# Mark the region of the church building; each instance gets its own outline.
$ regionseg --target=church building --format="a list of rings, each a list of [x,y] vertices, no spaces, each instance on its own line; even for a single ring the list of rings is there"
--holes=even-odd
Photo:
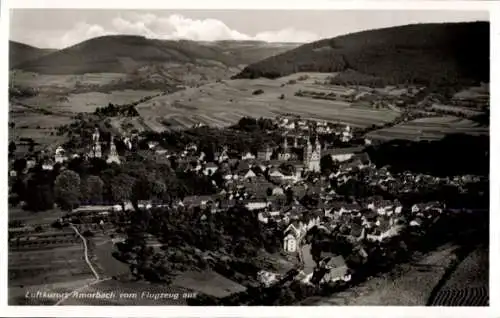
[[[111,137],[110,144],[110,151],[108,155],[108,157],[106,161],[109,164],[114,162],[115,163],[120,164],[120,159],[118,154],[116,150],[116,147],[114,143],[114,139],[112,135]]]
[[[99,141],[100,136],[99,129],[96,127],[94,132],[92,136],[92,139],[93,143],[91,147],[91,151],[89,153],[89,157],[92,158],[100,158],[102,157],[102,153],[101,149],[100,140]]]
[[[316,138],[315,145],[314,149],[308,137],[307,142],[305,149],[304,150],[304,167],[308,170],[314,172],[320,172],[321,149],[321,145],[319,141],[317,135]]]

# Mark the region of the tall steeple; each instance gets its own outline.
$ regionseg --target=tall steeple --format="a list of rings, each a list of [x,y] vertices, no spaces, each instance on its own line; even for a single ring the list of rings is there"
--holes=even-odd
[[[96,126],[94,133],[92,137],[93,141],[93,143],[91,153],[91,157],[100,158],[101,158],[102,154],[100,142],[100,135],[99,130]]]
[[[99,143],[100,133],[99,134],[99,129],[96,127],[93,134],[92,139],[93,137],[93,143],[95,144]]]
[[[310,140],[310,136],[306,137],[307,141],[306,145],[304,149],[304,153],[303,157],[304,165],[307,167],[309,164],[311,158],[312,150],[312,146]]]
[[[108,155],[107,163],[111,163],[114,162],[119,164],[120,163],[120,159],[116,150],[116,145],[115,147],[113,135],[111,135],[110,144],[110,151]]]
[[[110,147],[110,154],[108,155],[113,156],[117,156],[116,147],[114,143],[114,138],[111,134]]]

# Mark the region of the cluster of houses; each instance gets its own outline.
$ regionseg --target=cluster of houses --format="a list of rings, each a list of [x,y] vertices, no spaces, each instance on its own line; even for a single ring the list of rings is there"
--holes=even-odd
[[[342,256],[325,254],[319,263],[312,265],[303,247],[306,234],[313,228],[340,235],[353,242],[367,241],[380,242],[396,236],[407,226],[419,227],[428,219],[440,214],[446,208],[437,201],[405,207],[398,201],[388,201],[378,197],[360,198],[347,202],[337,194],[332,181],[338,186],[356,177],[358,171],[363,171],[363,184],[405,192],[415,191],[420,185],[443,184],[458,186],[479,181],[475,176],[465,176],[442,178],[407,172],[393,175],[386,167],[376,168],[370,161],[362,147],[325,149],[316,136],[313,142],[309,136],[305,137],[296,133],[298,127],[311,127],[309,121],[288,121],[285,117],[280,123],[284,128],[293,130],[296,134],[285,134],[281,145],[277,147],[266,145],[258,152],[233,153],[227,146],[215,153],[212,161],[206,161],[206,155],[194,144],[187,145],[183,151],[172,153],[160,147],[157,142],[149,142],[147,151],[157,156],[168,158],[175,155],[180,168],[210,178],[218,192],[214,195],[202,195],[188,196],[168,208],[185,209],[200,208],[205,211],[201,218],[207,218],[206,213],[222,213],[232,206],[241,204],[251,211],[255,211],[259,221],[264,224],[277,223],[285,230],[277,233],[282,239],[283,252],[291,256],[295,255],[307,263],[297,277],[304,282],[350,280],[350,273]],[[113,206],[81,207],[72,213],[90,222],[98,216],[103,222],[111,217],[114,211],[135,209],[130,202]],[[327,175],[321,175],[321,157],[329,155],[341,168]],[[87,158],[102,158],[99,130],[93,133],[91,146]],[[121,163],[112,136],[106,162],[111,163]],[[258,276],[262,283],[267,285],[278,280],[281,275],[263,271]],[[63,163],[67,158],[63,149],[59,147],[55,153],[55,162]],[[141,200],[138,208],[149,209],[160,204]],[[347,140],[352,137],[351,130],[347,125],[341,133]],[[315,204],[309,205],[301,201],[305,196],[317,199]],[[321,279],[314,276],[317,267],[323,268]],[[316,121],[315,128],[321,127],[330,128]],[[131,149],[130,140],[124,140],[125,145]],[[366,253],[361,249],[360,254],[366,258]]]
[[[26,160],[26,169],[27,171],[40,163],[42,170],[53,170],[55,164],[62,164],[68,161],[68,160],[80,157],[81,155],[77,153],[69,154],[62,146],[58,146],[51,156],[50,151],[42,151],[38,158],[32,155],[28,156]],[[105,158],[107,163],[109,164],[113,163],[120,164],[121,160],[116,148],[113,135],[111,135],[109,143],[109,149],[104,156],[100,138],[100,133],[98,128],[96,128],[92,136],[92,143],[89,147],[88,152],[83,154],[83,157],[90,159],[91,158]],[[129,137],[125,137],[123,140],[124,145],[130,150],[133,146]],[[13,176],[17,175],[16,171],[11,171],[9,175]]]
[[[353,137],[353,132],[352,128],[348,125],[343,125],[335,124],[330,122],[319,120],[318,121],[298,118],[288,117],[282,116],[284,117],[278,117],[275,119],[277,126],[284,130],[288,132],[299,134],[313,132],[317,134],[322,135],[332,134],[339,137],[342,142],[349,142]]]
[[[196,158],[195,164],[186,165],[186,169],[208,176],[213,176],[218,172],[221,177],[217,184],[219,191],[215,196],[189,196],[175,205],[180,208],[191,208],[200,207],[208,213],[220,213],[237,204],[244,204],[248,210],[257,212],[258,220],[264,224],[275,222],[285,228],[284,232],[275,234],[282,237],[283,251],[290,255],[301,255],[302,239],[309,230],[315,227],[344,236],[349,240],[355,242],[363,241],[380,242],[398,235],[402,229],[408,226],[417,227],[422,225],[426,219],[440,214],[444,208],[439,202],[431,202],[404,208],[400,202],[384,200],[378,197],[364,198],[350,204],[341,200],[330,183],[335,179],[339,185],[350,180],[357,171],[364,170],[366,177],[365,183],[382,187],[389,187],[396,183],[408,191],[413,190],[421,183],[444,182],[455,184],[477,181],[475,177],[469,176],[450,178],[441,178],[411,173],[391,174],[386,167],[377,169],[360,149],[352,149],[348,152],[339,153],[329,150],[324,150],[315,141],[315,148],[306,140],[305,154],[316,152],[321,155],[330,154],[333,158],[341,163],[340,169],[328,175],[316,175],[311,180],[310,173],[318,171],[309,163],[318,159],[306,156],[301,163],[293,154],[287,155],[288,143],[285,138],[276,160],[270,160],[273,150],[269,146],[257,154],[242,153],[236,158],[227,147],[216,153],[214,162],[203,162],[204,154],[198,151],[195,145],[188,146],[179,157]],[[341,256],[326,255],[322,260],[321,264],[324,274],[320,281],[350,280],[350,273]],[[263,271],[258,276],[265,286],[279,280],[281,274]],[[307,194],[318,197],[320,202],[313,208],[305,206],[298,200]],[[310,265],[308,273],[302,270],[298,276],[303,282],[310,282],[315,279]],[[292,171],[284,171],[282,164],[292,165]],[[293,193],[293,202],[288,202],[287,193]],[[309,147],[316,150],[308,152]],[[299,143],[294,141],[294,146]]]

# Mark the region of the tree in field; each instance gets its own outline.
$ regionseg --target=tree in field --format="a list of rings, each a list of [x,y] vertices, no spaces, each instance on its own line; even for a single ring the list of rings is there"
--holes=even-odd
[[[100,177],[96,176],[90,176],[82,181],[80,189],[82,201],[84,201],[93,204],[98,204],[102,203],[103,199],[103,193],[104,183]]]
[[[127,174],[122,173],[112,178],[111,183],[111,194],[114,201],[122,205],[122,209],[125,210],[125,202],[131,199],[133,192],[135,181],[135,179]]]
[[[71,170],[66,170],[59,174],[55,180],[54,189],[54,193],[56,202],[62,209],[67,210],[71,210],[80,204],[80,183],[81,183],[79,175],[75,172]]]

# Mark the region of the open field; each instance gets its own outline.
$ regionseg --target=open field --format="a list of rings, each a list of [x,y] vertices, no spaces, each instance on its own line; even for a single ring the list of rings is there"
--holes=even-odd
[[[130,270],[128,265],[114,258],[112,254],[115,248],[110,240],[101,240],[97,238],[93,238],[92,241],[96,243],[92,244],[90,248],[96,256],[96,263],[98,270],[103,276],[108,277],[126,275],[130,274]]]
[[[27,290],[45,290],[49,291],[60,287],[70,289],[79,287],[79,282],[88,280],[94,277],[84,258],[84,248],[81,240],[72,229],[54,229],[50,225],[53,221],[62,216],[63,212],[56,209],[35,213],[16,208],[9,208],[9,222],[18,221],[28,227],[22,232],[9,232],[8,270],[9,288],[9,301],[16,304],[25,304],[28,300],[23,297]],[[92,263],[96,260],[95,254],[90,253],[89,257]],[[36,230],[36,226],[41,226],[40,230]]]
[[[448,113],[456,114],[475,115],[480,115],[484,113],[484,112],[468,107],[453,106],[447,105],[438,104],[434,104],[433,106],[432,104],[431,110],[440,111],[444,111]]]
[[[189,289],[209,295],[217,297],[224,297],[234,293],[245,291],[245,287],[213,271],[208,270],[203,272],[191,271],[183,273],[175,278],[173,282],[173,286],[178,286],[182,288]]]
[[[64,137],[57,135],[57,127],[63,125],[70,124],[73,120],[70,114],[54,112],[55,113],[43,113],[39,110],[35,108],[29,108],[16,103],[10,103],[9,116],[9,121],[15,124],[14,128],[9,126],[9,141],[15,141],[17,145],[16,153],[17,152],[21,154],[28,152],[29,148],[20,144],[19,143],[21,138],[30,138],[42,145],[55,145],[63,141]]]
[[[63,96],[52,95],[48,94],[42,94],[32,97],[23,99],[23,103],[44,109],[54,112],[68,112],[72,113],[89,112],[93,112],[98,107],[108,106],[109,102],[115,105],[120,105],[129,104],[137,101],[145,97],[158,94],[160,90],[127,90],[113,91],[105,93],[97,92],[91,92],[71,94]]]
[[[36,142],[42,145],[49,146],[55,146],[65,141],[65,136],[57,136],[57,127],[72,123],[73,119],[72,117],[82,112],[94,112],[97,107],[104,107],[111,103],[115,105],[120,105],[129,104],[137,101],[145,97],[158,94],[161,91],[135,90],[124,90],[122,91],[114,91],[107,93],[93,92],[89,93],[73,94],[66,96],[43,94],[24,99],[20,102],[12,101],[9,107],[9,122],[15,123],[15,127],[9,127],[9,140],[13,140],[17,143],[23,138],[31,138]],[[24,147],[18,147],[20,152],[25,152],[29,149],[20,149]]]
[[[456,246],[445,246],[440,249],[426,255],[418,261],[400,266],[393,272],[376,277],[347,290],[327,297],[312,297],[304,301],[301,305],[320,305],[333,306],[338,305],[361,306],[425,306],[430,295],[434,287],[439,281],[452,261]]]
[[[260,117],[274,117],[281,114],[290,113],[296,114],[306,118],[346,123],[355,126],[362,127],[389,122],[396,118],[399,113],[389,110],[370,110],[351,107],[349,103],[338,101],[331,101],[293,96],[299,90],[310,90],[314,88],[320,90],[327,90],[324,85],[314,84],[314,81],[320,80],[331,74],[324,74],[308,73],[308,78],[303,81],[297,80],[295,84],[287,84],[292,79],[296,79],[305,74],[298,73],[293,75],[274,80],[266,79],[258,79],[250,80],[244,79],[223,81],[218,83],[211,83],[195,88],[191,88],[168,95],[158,97],[138,105],[137,109],[147,126],[152,130],[161,131],[167,128],[174,129],[188,127],[194,122],[200,122],[207,125],[218,126],[227,126],[233,124],[240,118],[245,116]],[[263,90],[263,94],[252,94],[259,89]],[[283,93],[284,99],[279,98]]]
[[[72,89],[79,83],[79,85],[105,85],[117,81],[125,79],[127,75],[122,73],[92,73],[80,75],[60,75],[40,74],[31,72],[27,72],[18,70],[14,70],[9,72],[9,79],[11,84],[27,87],[41,89],[48,88],[52,89],[56,87]]]
[[[8,212],[9,217],[8,218],[9,222],[12,221],[20,221],[27,225],[32,225],[45,224],[49,225],[56,220],[61,217],[66,213],[58,209],[54,209],[43,211],[37,212],[27,211],[17,207],[9,207]]]
[[[9,247],[9,263],[8,267],[9,287],[9,297],[15,302],[25,303],[27,300],[22,297],[28,290],[52,290],[62,284],[67,289],[71,290],[80,286],[79,281],[92,279],[93,275],[83,256],[83,248],[80,239],[76,238],[72,240],[65,240],[61,243],[62,239],[43,240],[36,248],[30,249],[22,247]],[[91,257],[91,261],[95,259],[95,257]]]
[[[76,113],[81,112],[92,112],[97,108],[106,106],[110,103],[117,105],[122,105],[131,103],[139,100],[145,97],[158,94],[161,91],[135,90],[124,90],[122,91],[114,91],[107,93],[93,92],[77,94],[70,94],[65,101],[56,104],[53,108]]]
[[[419,138],[422,140],[431,140],[443,138],[446,134],[461,133],[475,135],[485,135],[489,134],[489,127],[483,127],[471,120],[461,118],[452,116],[444,116],[442,117],[421,118],[392,127],[374,131],[368,134],[369,138],[386,140],[391,139],[404,139],[415,140]]]

